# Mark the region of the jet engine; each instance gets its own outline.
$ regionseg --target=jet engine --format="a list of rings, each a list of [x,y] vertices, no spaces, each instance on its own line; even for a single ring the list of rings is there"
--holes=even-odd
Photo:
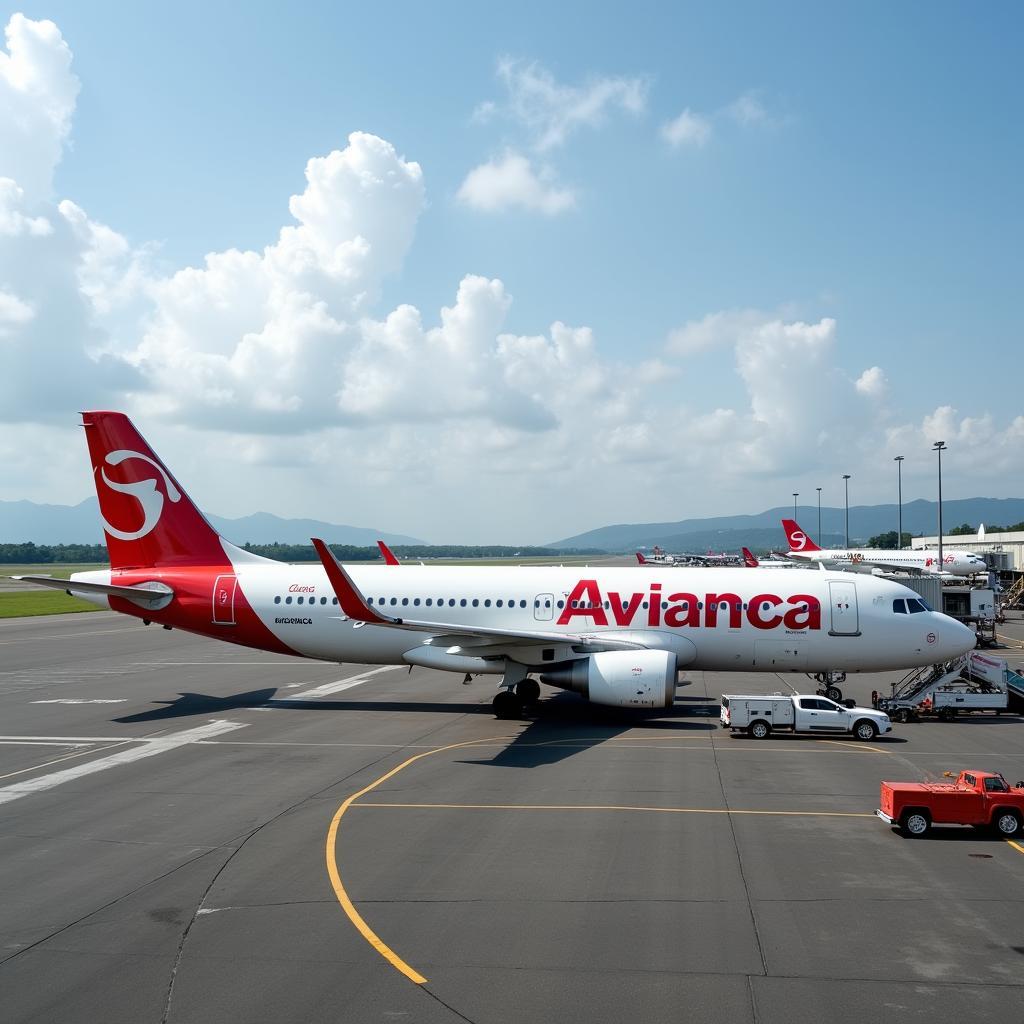
[[[663,651],[639,650],[634,652],[602,652],[550,668],[540,675],[541,681],[549,685],[577,692],[594,703],[615,707],[664,708],[671,706],[674,700],[677,670],[676,654]]]

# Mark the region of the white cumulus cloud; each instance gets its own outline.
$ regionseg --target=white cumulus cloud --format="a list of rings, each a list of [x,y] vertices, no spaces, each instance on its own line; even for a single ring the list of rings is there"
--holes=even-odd
[[[749,91],[741,95],[726,108],[729,115],[739,124],[743,126],[766,125],[772,123],[772,119],[767,110],[760,100],[756,92]]]
[[[601,522],[667,520],[690,512],[702,494],[743,509],[776,502],[764,496],[782,478],[801,491],[800,476],[836,470],[867,473],[882,453],[909,455],[942,437],[960,479],[979,482],[1021,473],[1024,415],[1002,425],[992,414],[970,416],[945,405],[911,423],[887,405],[888,387],[882,367],[850,372],[836,320],[739,309],[713,311],[672,331],[662,351],[612,358],[587,324],[556,321],[543,331],[519,333],[514,302],[501,278],[466,272],[423,310],[406,303],[380,309],[383,283],[402,269],[427,198],[423,171],[382,138],[357,131],[340,147],[307,163],[304,189],[281,206],[281,227],[258,249],[224,248],[194,266],[165,269],[155,248],[94,219],[69,197],[56,202],[47,193],[78,91],[67,48],[53,25],[11,20],[0,85],[0,417],[0,458],[9,495],[61,502],[85,497],[92,485],[73,416],[77,409],[107,406],[129,411],[205,507],[230,516],[261,508],[287,515],[314,515],[447,540],[549,541]],[[582,126],[598,124],[614,111],[642,112],[647,84],[639,79],[597,79],[569,88],[535,65],[506,65],[508,100],[480,116],[513,116],[530,134],[531,158],[514,149],[466,178],[459,199],[476,206],[561,213],[576,197],[537,162]],[[693,358],[707,352],[731,353],[739,397],[725,401]],[[3,161],[25,125],[33,126],[33,159]],[[648,310],[635,313],[640,335]]]
[[[0,52],[0,177],[16,180],[31,202],[46,198],[51,192],[53,174],[69,131],[79,87],[78,79],[70,72],[72,53],[52,21],[33,21],[16,12],[9,20],[5,31],[7,52]]]
[[[580,85],[569,85],[558,82],[550,71],[539,63],[505,57],[498,63],[497,76],[505,91],[505,103],[490,101],[478,105],[474,113],[475,120],[486,121],[503,115],[528,130],[535,148],[542,151],[562,145],[573,132],[582,127],[595,127],[603,124],[610,112],[617,111],[636,116],[646,109],[648,81],[642,76],[593,76]]]
[[[692,112],[689,108],[685,108],[677,117],[663,125],[661,129],[661,136],[672,148],[678,148],[686,146],[702,147],[710,137],[712,129],[710,120],[706,117]]]
[[[884,372],[879,366],[874,366],[865,370],[857,380],[855,386],[858,392],[869,397],[881,397],[887,391],[887,380]]]
[[[550,171],[535,172],[530,160],[518,153],[508,152],[502,159],[487,162],[471,169],[456,194],[459,201],[477,210],[493,212],[517,208],[553,215],[571,209],[576,203],[575,193],[570,189],[554,185]]]

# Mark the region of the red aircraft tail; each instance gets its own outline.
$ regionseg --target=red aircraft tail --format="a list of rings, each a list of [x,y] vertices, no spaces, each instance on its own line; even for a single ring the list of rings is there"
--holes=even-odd
[[[748,548],[744,547],[743,546],[742,551],[745,567],[758,567],[760,563],[758,560]]]
[[[795,520],[789,519],[783,519],[782,524],[788,540],[791,552],[808,552],[821,550],[818,545],[813,542],[799,526]]]
[[[636,557],[639,565],[648,565],[647,560],[641,552],[636,552]]]
[[[82,413],[102,521],[112,569],[161,567],[231,565],[223,541],[139,433],[125,414],[111,411],[90,411]]]

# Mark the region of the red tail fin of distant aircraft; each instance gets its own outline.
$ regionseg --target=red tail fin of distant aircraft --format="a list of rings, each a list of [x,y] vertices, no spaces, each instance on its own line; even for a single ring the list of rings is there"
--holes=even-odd
[[[82,413],[102,521],[112,569],[186,566],[190,565],[227,566],[231,564],[223,541],[139,433],[126,414],[108,411],[90,411]]]
[[[400,562],[387,545],[382,540],[378,540],[377,544],[386,564],[395,566],[400,565]]]
[[[647,560],[641,552],[636,552],[636,557],[639,565],[648,565]]]
[[[742,551],[745,567],[758,567],[760,563],[758,560],[748,548],[744,547],[743,546]]]
[[[788,540],[791,552],[808,552],[821,550],[819,546],[812,541],[793,519],[783,519],[782,524]]]

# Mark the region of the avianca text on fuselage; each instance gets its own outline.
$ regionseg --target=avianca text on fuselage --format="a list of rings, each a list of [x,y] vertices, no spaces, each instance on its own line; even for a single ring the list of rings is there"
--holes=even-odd
[[[760,593],[746,600],[734,592],[707,593],[702,596],[686,591],[665,592],[662,583],[652,583],[646,592],[624,594],[609,590],[604,596],[596,579],[580,579],[570,592],[558,620],[559,625],[566,626],[575,618],[586,618],[595,626],[629,626],[634,624],[638,613],[645,608],[646,625],[651,628],[714,628],[727,617],[729,628],[741,628],[744,618],[754,629],[769,630],[784,627],[790,630],[821,630],[821,604],[816,596],[809,594],[796,594],[785,597],[771,593]]]

